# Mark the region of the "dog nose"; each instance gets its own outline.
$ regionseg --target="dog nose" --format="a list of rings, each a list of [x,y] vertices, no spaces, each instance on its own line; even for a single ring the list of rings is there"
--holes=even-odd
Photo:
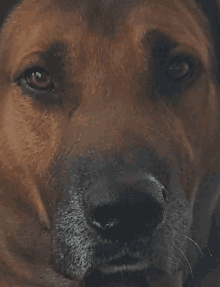
[[[133,240],[135,238],[139,238],[143,236],[151,235],[155,229],[163,220],[165,216],[165,205],[164,190],[163,186],[153,180],[147,180],[136,182],[130,185],[124,184],[117,184],[113,190],[107,187],[103,178],[96,181],[85,194],[84,197],[87,211],[86,215],[88,223],[106,240],[118,240],[126,242]]]

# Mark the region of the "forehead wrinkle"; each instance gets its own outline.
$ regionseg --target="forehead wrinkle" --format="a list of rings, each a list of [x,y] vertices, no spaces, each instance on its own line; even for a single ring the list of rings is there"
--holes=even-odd
[[[30,16],[28,11],[26,17],[22,17],[20,20],[20,26],[15,29],[9,29],[17,45],[9,45],[16,48],[11,53],[14,63],[20,60],[22,56],[37,50],[45,50],[45,46],[58,39],[69,45],[73,46],[80,42],[80,38],[85,35],[88,28],[87,20],[81,16],[80,5],[85,5],[86,1],[71,1],[72,7],[80,6],[73,12],[64,12],[62,9],[52,8],[53,1],[46,0],[44,6],[45,7],[37,7]],[[140,1],[134,4],[140,6],[132,8],[123,22],[119,23],[116,38],[116,42],[120,42],[128,36],[133,38],[133,42],[139,41],[149,29],[155,28],[171,30],[176,37],[179,37],[178,42],[185,42],[196,41],[201,53],[207,55],[207,46],[202,29],[198,26],[197,21],[193,21],[191,14],[185,12],[189,12],[183,5],[177,4],[172,5],[172,9],[165,4],[159,4],[155,1],[149,5],[149,2],[142,3]],[[185,21],[183,25],[180,16],[181,14],[187,15],[189,21]],[[11,26],[13,27],[13,19],[18,17],[20,8],[12,16]],[[107,1],[100,1],[98,5],[105,5]],[[22,30],[22,32],[19,37],[15,35],[19,34],[16,29]],[[53,21],[49,21],[46,19],[50,19],[51,13],[53,13]],[[181,32],[186,34],[188,36],[186,37],[181,36]],[[118,3],[118,1],[111,1],[111,4]],[[126,0],[124,3],[128,4],[132,2]],[[177,26],[180,32],[175,32]],[[22,19],[26,19],[24,23],[22,23]],[[185,28],[185,24],[187,24],[187,29]],[[39,17],[43,22],[39,21]],[[30,26],[26,24],[30,22]],[[26,45],[22,45],[25,41]],[[24,3],[24,5],[30,5],[25,3]],[[161,12],[157,13],[159,9]],[[181,29],[181,25],[184,27]],[[164,23],[166,24],[164,28]]]
[[[182,28],[182,32],[187,26],[187,28],[193,36],[195,38],[199,41],[202,35],[205,39],[203,32],[201,28],[192,16],[185,6],[178,2],[173,5],[168,7],[163,4],[158,4],[145,2],[141,7],[135,7],[127,17],[127,21],[131,26],[138,27],[140,33],[144,33],[144,30],[152,25],[157,25],[163,27],[163,28],[180,27]],[[183,16],[185,17],[180,17]]]
[[[140,6],[142,7],[135,7],[127,17],[126,21],[130,28],[129,29],[132,33],[133,42],[138,43],[145,38],[146,34],[150,31],[156,30],[160,31],[165,34],[172,35],[174,41],[180,44],[188,44],[196,47],[200,55],[207,64],[209,60],[208,55],[210,50],[211,42],[210,36],[208,37],[209,41],[207,41],[207,30],[203,30],[194,19],[187,9],[183,4],[176,1],[172,7],[168,7],[164,4],[155,4],[155,0],[153,4],[145,3]],[[118,35],[119,40],[124,34],[123,31],[124,27],[121,27],[121,31]],[[182,14],[185,17],[181,17]],[[200,14],[198,18],[201,16]]]
[[[10,54],[11,63],[18,64],[22,58],[27,56],[36,52],[46,52],[52,43],[61,42],[66,46],[70,43],[79,43],[80,38],[82,35],[85,28],[85,22],[80,23],[76,20],[78,19],[65,14],[65,18],[61,11],[54,11],[53,21],[48,21],[51,11],[47,11],[39,16],[43,21],[35,21],[34,17],[30,17],[30,21],[21,22],[19,27],[13,27],[13,20],[10,29],[5,31],[6,35],[9,34],[9,42],[14,42],[7,46],[11,47]],[[21,32],[17,33],[18,28]],[[74,23],[78,22],[76,26]]]

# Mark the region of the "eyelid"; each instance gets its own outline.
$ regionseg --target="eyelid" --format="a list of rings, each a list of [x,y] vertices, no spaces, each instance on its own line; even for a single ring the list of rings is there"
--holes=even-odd
[[[44,62],[40,54],[42,54],[42,51],[41,53],[37,52],[39,53],[35,53],[22,58],[17,68],[15,67],[12,68],[11,76],[11,80],[12,82],[16,81],[23,75],[25,71],[35,67],[38,67],[47,71],[47,69],[45,69],[45,60]]]
[[[197,50],[193,47],[192,47],[187,44],[181,44],[181,46],[175,47],[176,48],[170,50],[169,54],[169,58],[171,59],[177,56],[181,56],[183,57],[185,56],[189,58],[189,57],[194,58],[198,58],[199,53],[198,50]]]

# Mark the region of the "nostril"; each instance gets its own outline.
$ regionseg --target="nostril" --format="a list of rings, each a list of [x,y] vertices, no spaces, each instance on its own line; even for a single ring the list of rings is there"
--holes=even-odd
[[[117,239],[126,240],[126,241],[138,236],[146,234],[151,234],[158,224],[162,221],[163,217],[163,206],[152,197],[150,196],[146,196],[145,199],[140,202],[128,203],[130,202],[121,202],[115,203],[111,205],[107,205],[99,206],[93,209],[87,221],[106,239],[111,240]]]
[[[113,218],[109,217],[111,218],[107,218],[104,216],[102,216],[102,219],[97,216],[90,216],[89,219],[90,223],[97,228],[103,230],[107,230],[109,227],[109,229],[115,226],[120,223],[119,219]]]
[[[120,217],[118,211],[118,206],[114,204],[115,205],[105,205],[94,208],[88,219],[90,223],[91,224],[97,229],[104,231],[105,231],[114,227],[120,223]]]

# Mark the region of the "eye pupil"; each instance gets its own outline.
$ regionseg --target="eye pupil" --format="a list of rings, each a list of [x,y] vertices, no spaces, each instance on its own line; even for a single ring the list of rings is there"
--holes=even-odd
[[[26,70],[25,77],[26,83],[32,88],[38,90],[51,90],[53,87],[53,83],[51,79],[49,74],[47,72],[40,68],[34,68],[27,71]]]
[[[41,73],[40,72],[36,72],[36,76],[39,78],[41,78]],[[34,73],[32,73],[32,76],[34,76]]]
[[[172,60],[166,73],[169,78],[175,81],[179,81],[185,79],[185,80],[189,78],[192,74],[193,69],[191,64],[190,64],[189,60],[181,58],[177,58],[177,59]]]

